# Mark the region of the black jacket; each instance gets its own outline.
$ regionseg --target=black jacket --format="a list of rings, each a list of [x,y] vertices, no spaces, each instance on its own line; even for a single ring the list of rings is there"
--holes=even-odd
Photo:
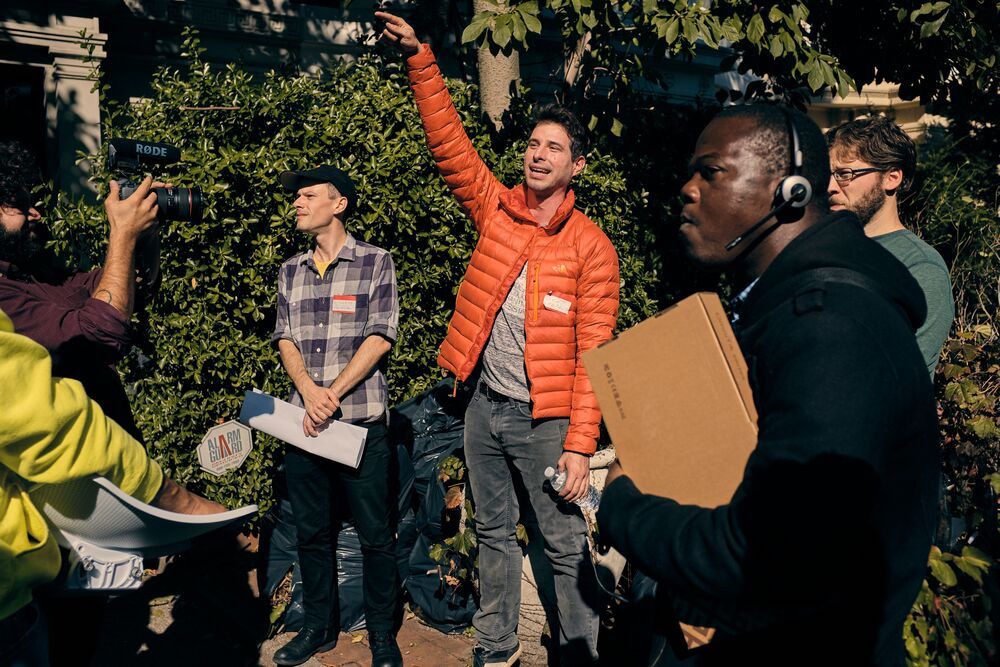
[[[795,664],[894,665],[903,663],[902,625],[924,577],[937,508],[938,465],[937,426],[933,392],[913,334],[927,312],[921,290],[903,265],[864,234],[854,215],[834,213],[796,238],[768,267],[742,306],[737,334],[747,362],[759,421],[758,443],[748,462],[742,482],[728,505],[710,510],[640,493],[626,477],[607,487],[598,516],[602,537],[669,590],[674,611],[685,622],[719,628],[716,638],[697,660],[698,664]],[[845,281],[815,276],[816,268],[848,269]],[[860,274],[875,284],[864,287],[849,283]]]

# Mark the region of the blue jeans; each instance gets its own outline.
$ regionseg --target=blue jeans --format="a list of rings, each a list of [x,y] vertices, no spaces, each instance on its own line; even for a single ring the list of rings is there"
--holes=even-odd
[[[475,506],[475,520],[479,544],[480,607],[473,619],[479,645],[490,651],[508,650],[516,645],[521,590],[522,550],[516,539],[516,525],[521,517],[515,489],[515,477],[523,484],[543,538],[545,554],[552,567],[557,604],[560,659],[563,664],[590,664],[597,658],[596,645],[599,622],[599,598],[586,536],[586,523],[577,506],[560,501],[545,483],[544,469],[555,465],[561,455],[569,419],[532,420],[529,403],[476,390],[465,415],[465,453]]]

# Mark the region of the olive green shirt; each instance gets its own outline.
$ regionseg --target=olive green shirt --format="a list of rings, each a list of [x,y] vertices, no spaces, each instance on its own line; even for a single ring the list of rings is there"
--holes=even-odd
[[[942,346],[948,337],[955,314],[955,306],[948,268],[940,254],[928,244],[908,230],[900,230],[872,238],[903,263],[919,284],[924,294],[927,305],[927,317],[916,333],[917,342],[930,374],[933,379]]]

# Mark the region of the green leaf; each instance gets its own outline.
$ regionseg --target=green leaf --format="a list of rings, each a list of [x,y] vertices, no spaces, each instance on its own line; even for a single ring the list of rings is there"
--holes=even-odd
[[[763,20],[759,14],[755,14],[751,19],[747,27],[746,35],[748,39],[752,44],[759,45],[761,40],[765,33],[765,28]]]
[[[776,36],[772,36],[769,41],[770,42],[770,46],[769,50],[772,56],[776,58],[780,57],[784,52],[784,48],[782,44],[780,39]]]
[[[664,33],[663,38],[668,45],[672,45],[677,40],[679,29],[679,20],[675,17],[667,21]]]
[[[953,569],[946,563],[933,557],[929,562],[932,575],[944,586],[948,588],[955,586],[957,583],[957,577]]]
[[[824,86],[824,80],[822,70],[819,62],[814,61],[811,68],[808,73],[807,82],[810,88],[813,92],[817,92]]]
[[[991,559],[983,552],[971,546],[965,546],[962,551],[962,555],[954,560],[956,566],[966,574],[973,578],[976,582],[982,585],[982,576],[987,573],[992,563]]]
[[[976,415],[966,421],[966,426],[970,427],[976,435],[981,438],[992,438],[1000,435],[1000,429],[992,418],[986,415]]]
[[[777,5],[774,5],[770,10],[768,14],[768,20],[772,23],[777,23],[785,19],[786,17],[785,15]]]
[[[527,32],[527,28],[521,14],[519,13],[513,13],[511,16],[511,24],[513,37],[517,42],[524,43]]]
[[[513,17],[509,14],[505,14],[497,17],[496,23],[491,36],[493,42],[504,49],[509,43],[512,35],[511,21]]]
[[[942,25],[948,16],[948,12],[946,11],[937,19],[933,21],[925,23],[921,26],[920,37],[922,39],[935,35],[939,32]]]
[[[624,126],[620,119],[614,118],[612,122],[611,132],[614,136],[619,137],[621,136]]]
[[[461,37],[462,44],[473,42],[479,38],[488,25],[488,21],[480,14],[475,18],[470,23],[464,30]]]
[[[535,15],[527,13],[522,13],[522,18],[528,31],[535,34],[540,34],[542,29],[542,25],[540,20]]]

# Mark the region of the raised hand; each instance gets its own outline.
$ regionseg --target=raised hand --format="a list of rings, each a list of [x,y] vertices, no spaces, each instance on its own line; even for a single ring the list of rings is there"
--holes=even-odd
[[[395,45],[397,49],[406,55],[411,55],[419,51],[420,43],[412,27],[402,18],[386,12],[377,11],[374,15],[386,25],[379,38],[384,42]]]

